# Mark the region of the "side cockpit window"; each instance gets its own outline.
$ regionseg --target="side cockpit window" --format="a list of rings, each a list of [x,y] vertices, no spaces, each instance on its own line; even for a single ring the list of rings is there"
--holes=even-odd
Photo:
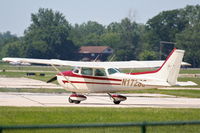
[[[80,70],[80,68],[79,67],[75,67],[73,70],[74,73],[79,74]]]
[[[92,76],[93,75],[93,71],[92,68],[82,68],[81,70],[81,74],[86,75],[91,75]]]
[[[103,69],[95,69],[95,76],[106,76],[105,70]]]
[[[112,68],[110,68],[107,70],[109,75],[117,73],[120,73],[118,69]]]

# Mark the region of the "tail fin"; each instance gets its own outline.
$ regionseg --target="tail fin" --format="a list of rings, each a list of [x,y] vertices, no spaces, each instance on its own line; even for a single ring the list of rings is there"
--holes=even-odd
[[[152,76],[155,76],[157,78],[167,82],[171,85],[175,85],[177,81],[178,75],[180,70],[181,64],[183,58],[184,52],[184,50],[182,50],[174,49],[169,55],[161,67],[157,70],[156,71]]]
[[[133,73],[133,75],[139,75],[144,74],[148,77],[159,79],[159,80],[164,82],[168,84],[169,85],[176,85],[177,80],[180,69],[180,68],[184,53],[184,50],[179,50],[175,48],[169,55],[165,61],[160,68],[154,71],[141,72],[137,73]]]

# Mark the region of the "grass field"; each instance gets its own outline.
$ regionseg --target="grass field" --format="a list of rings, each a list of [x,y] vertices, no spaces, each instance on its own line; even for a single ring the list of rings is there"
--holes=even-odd
[[[35,65],[27,66],[21,66],[15,65],[17,66],[10,65],[6,63],[0,63],[0,70],[12,70],[27,71],[55,71],[55,69],[51,66],[39,66]],[[71,69],[70,67],[62,66],[56,66],[62,71]]]
[[[0,125],[34,125],[39,124],[37,125],[46,124],[72,124],[106,123],[140,122],[165,121],[182,121],[180,120],[189,121],[200,120],[200,109],[170,109],[148,108],[47,108],[31,107],[27,108],[21,107],[0,107]],[[149,127],[148,129],[151,133],[156,132],[160,133],[171,132],[175,133],[195,132],[200,132],[200,126],[196,125],[197,126],[176,126],[154,127],[155,128]],[[76,132],[74,131],[83,132],[125,132],[123,133],[129,132],[140,131],[140,128],[130,127],[122,128],[109,128],[79,129],[75,129],[67,130],[67,132]],[[55,130],[43,130],[40,132],[55,132]],[[66,130],[60,130],[60,132],[66,132]]]

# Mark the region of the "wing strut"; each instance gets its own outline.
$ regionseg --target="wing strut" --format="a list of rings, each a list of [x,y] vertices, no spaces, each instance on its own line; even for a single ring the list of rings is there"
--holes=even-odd
[[[51,65],[52,67],[65,78],[70,84],[71,85],[76,89],[78,88],[67,78],[69,77],[65,77],[61,71],[52,64]]]

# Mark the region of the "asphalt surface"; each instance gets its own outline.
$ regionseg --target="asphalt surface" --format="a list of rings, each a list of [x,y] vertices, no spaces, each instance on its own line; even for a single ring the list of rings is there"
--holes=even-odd
[[[54,84],[52,83],[48,83],[38,80],[27,78],[21,77],[17,78],[9,77],[0,77],[0,88],[40,88],[57,89],[61,89],[63,88],[59,85]],[[161,89],[166,89],[171,90],[169,89],[176,90],[184,90],[189,89],[196,90],[200,90],[200,88],[193,88],[189,86],[187,88],[185,87],[170,87],[158,88]]]
[[[112,101],[107,94],[89,94],[85,96],[87,96],[87,100],[83,101],[79,104],[68,103],[68,98],[70,94],[70,93],[55,94],[47,93],[27,93],[5,92],[0,92],[0,106],[8,106],[29,107],[108,107],[129,108],[143,107],[170,108],[200,108],[200,99],[198,98],[193,98],[177,97],[168,95],[156,94],[122,94],[127,97],[126,101],[122,102],[118,105],[115,105]]]
[[[7,92],[0,92],[0,106],[20,106],[29,107],[33,106],[46,107],[120,107],[124,108],[147,107],[170,108],[200,108],[200,98],[193,98],[177,97],[168,95],[156,94],[122,94],[127,97],[127,100],[122,102],[118,105],[115,105],[107,94],[89,94],[85,96],[87,96],[87,100],[83,101],[79,104],[72,104],[68,102],[68,98],[70,94],[71,93],[64,93],[60,94],[52,93],[27,93]],[[40,88],[59,89],[63,88],[59,86],[54,84],[48,83],[48,84],[42,81],[32,79],[24,78],[12,78],[0,77],[0,88]],[[176,89],[174,88],[161,88],[164,89]],[[185,88],[178,88],[181,89],[187,89]],[[187,88],[190,89],[195,89],[193,88]]]

